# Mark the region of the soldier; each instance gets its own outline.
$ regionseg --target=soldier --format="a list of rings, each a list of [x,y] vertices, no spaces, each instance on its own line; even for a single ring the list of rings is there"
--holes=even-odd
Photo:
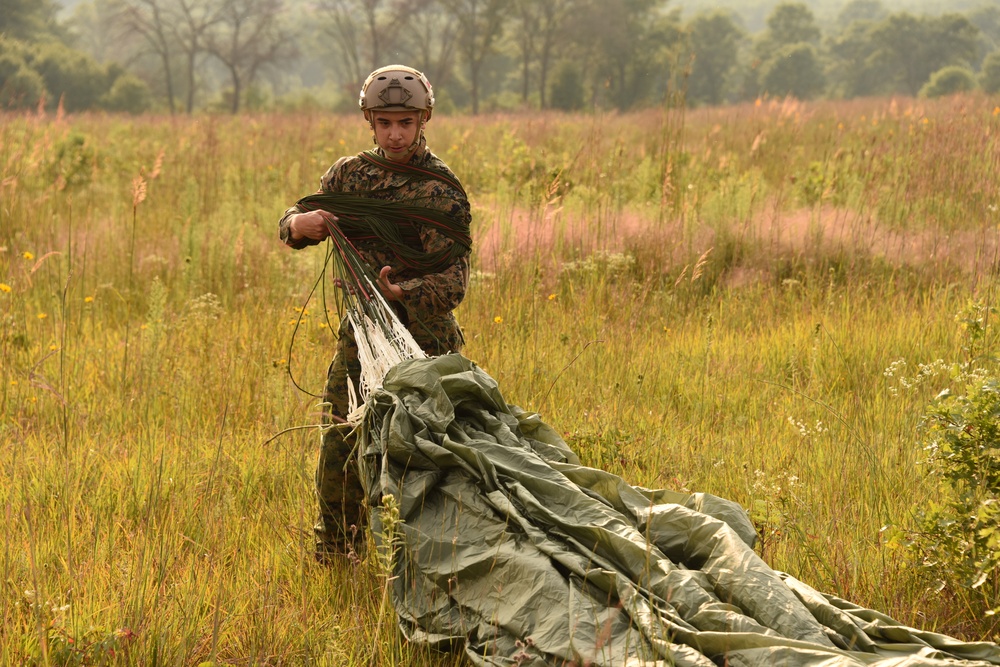
[[[359,103],[377,146],[373,150],[338,159],[320,179],[320,192],[350,193],[393,201],[411,202],[446,213],[448,220],[467,231],[471,220],[470,207],[464,190],[450,169],[427,148],[423,131],[435,105],[431,85],[424,75],[408,66],[394,65],[375,70],[362,85]],[[463,300],[469,279],[469,247],[447,266],[415,266],[412,257],[406,262],[374,237],[355,243],[360,255],[379,276],[383,295],[424,351],[431,356],[460,351],[465,341],[452,311]],[[353,444],[343,428],[330,428],[324,432],[316,475],[316,488],[319,504],[319,518],[316,528],[316,558],[323,563],[339,555],[354,556],[366,522],[364,493],[357,473],[356,462],[349,461]],[[329,368],[324,398],[329,407],[324,411],[324,423],[344,423],[348,412],[348,382],[357,390],[360,367],[357,344],[346,320],[341,321],[335,355]],[[286,210],[278,225],[281,241],[295,249],[317,244],[329,236],[328,223],[336,223],[337,215],[321,210],[306,211],[298,204]],[[411,220],[410,234],[404,234],[414,250],[439,254],[456,241],[432,226]]]

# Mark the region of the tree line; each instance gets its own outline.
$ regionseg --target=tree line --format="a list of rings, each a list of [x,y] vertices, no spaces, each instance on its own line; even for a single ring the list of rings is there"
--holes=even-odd
[[[666,0],[314,0],[84,0],[60,21],[54,0],[2,0],[0,19],[0,106],[10,109],[62,104],[68,110],[99,109],[138,112],[154,109],[178,114],[210,109],[238,112],[243,109],[352,108],[365,75],[378,66],[400,61],[422,69],[434,83],[442,110],[472,112],[507,109],[628,109],[661,104],[718,105],[763,97],[832,98],[902,94],[935,96],[979,88],[991,94],[1000,90],[1000,1],[960,13],[919,14],[888,10],[880,0],[850,0],[834,18],[820,23],[808,5],[794,1],[778,2],[770,12],[762,29],[749,33],[738,14],[725,10],[701,11],[689,16]]]

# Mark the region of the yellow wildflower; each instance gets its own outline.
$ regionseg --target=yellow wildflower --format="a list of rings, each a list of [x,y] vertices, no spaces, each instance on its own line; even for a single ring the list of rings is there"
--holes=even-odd
[[[38,313],[37,316],[38,319],[43,320],[47,318],[49,316],[45,313]]]
[[[59,348],[57,344],[50,344],[49,349],[51,351],[57,351]]]
[[[501,324],[503,321],[502,317],[498,315],[494,317],[494,322],[497,324]]]
[[[550,300],[551,301],[556,299],[556,294],[554,293],[550,294],[549,293],[548,300]]]
[[[90,295],[89,295],[84,298],[84,303],[90,303],[94,301],[94,296]]]
[[[9,285],[5,283],[0,283],[0,292],[6,293],[10,293],[12,291],[12,287]]]
[[[33,260],[35,256],[32,252],[28,251],[24,251],[21,256],[26,260]]]

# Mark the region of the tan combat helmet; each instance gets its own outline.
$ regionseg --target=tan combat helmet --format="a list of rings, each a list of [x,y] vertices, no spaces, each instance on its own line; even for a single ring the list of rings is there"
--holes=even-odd
[[[361,89],[359,104],[364,113],[365,119],[371,121],[369,112],[373,110],[417,110],[422,112],[422,121],[429,120],[433,111],[434,99],[431,85],[427,77],[417,70],[403,65],[390,65],[376,70],[368,76]]]

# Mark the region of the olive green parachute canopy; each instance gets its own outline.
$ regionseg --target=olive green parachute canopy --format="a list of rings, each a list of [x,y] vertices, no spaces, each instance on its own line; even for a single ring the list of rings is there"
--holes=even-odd
[[[476,665],[648,666],[783,665],[914,667],[959,664],[1000,665],[1000,647],[991,643],[964,643],[946,636],[905,627],[885,615],[818,592],[791,577],[768,567],[753,551],[754,530],[741,506],[714,496],[635,488],[613,474],[582,466],[567,444],[536,415],[506,403],[494,379],[460,354],[431,358],[416,358],[396,364],[368,399],[360,432],[359,461],[372,510],[372,529],[380,549],[397,549],[392,592],[401,630],[410,641],[466,653]],[[401,521],[390,531],[379,510],[383,496],[394,496]]]
[[[958,664],[1000,665],[1000,647],[991,643],[965,643],[946,636],[905,627],[889,617],[822,593],[768,566],[753,550],[755,531],[740,505],[714,496],[635,488],[616,475],[581,465],[575,453],[539,416],[506,403],[495,380],[461,354],[426,358],[380,294],[376,277],[357,252],[353,240],[374,236],[403,253],[411,244],[393,227],[414,213],[403,209],[375,210],[379,203],[323,194],[299,202],[337,212],[340,221],[329,226],[340,278],[350,284],[345,300],[362,361],[361,404],[351,421],[358,425],[358,463],[372,513],[372,531],[380,549],[393,555],[392,596],[402,632],[409,640],[448,650],[463,650],[476,665],[495,667],[514,665],[577,667],[843,666],[918,667]],[[415,252],[407,258],[426,267],[448,260]],[[424,224],[447,224],[421,209]],[[451,227],[450,232],[463,239],[469,230]]]

